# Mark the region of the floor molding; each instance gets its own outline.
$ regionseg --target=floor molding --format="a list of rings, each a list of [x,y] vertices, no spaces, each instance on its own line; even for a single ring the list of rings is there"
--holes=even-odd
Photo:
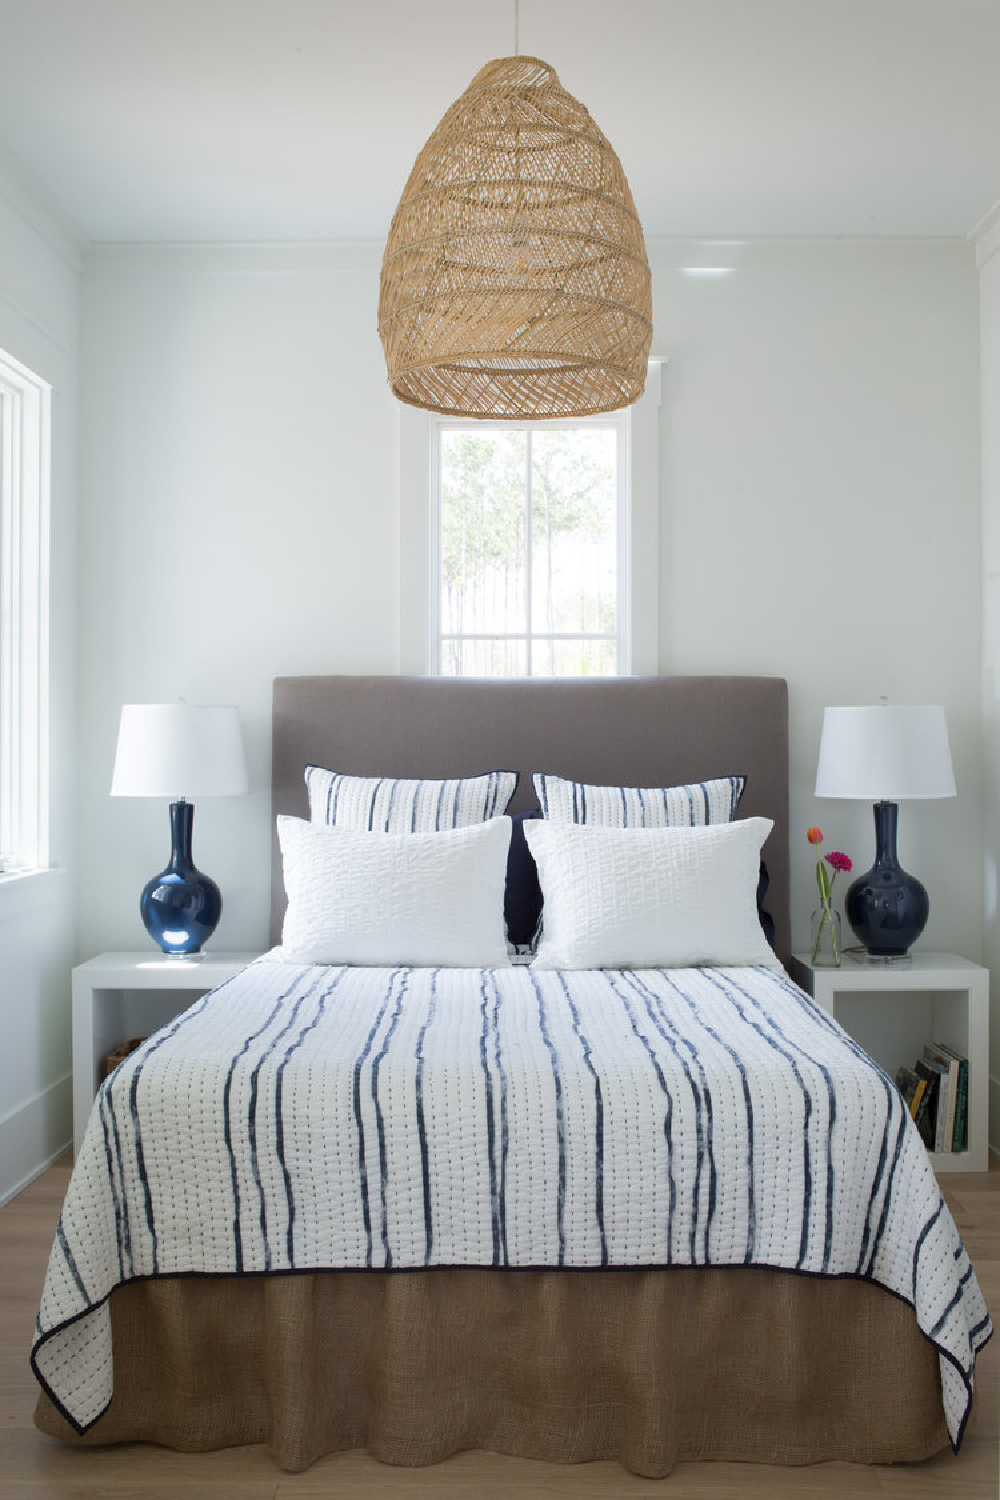
[[[68,1072],[64,1076],[0,1120],[0,1205],[4,1204],[23,1190],[58,1159],[72,1142],[72,1074]]]

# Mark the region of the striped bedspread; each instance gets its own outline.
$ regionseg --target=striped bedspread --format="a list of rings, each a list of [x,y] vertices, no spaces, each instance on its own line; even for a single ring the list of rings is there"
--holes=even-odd
[[[954,1445],[961,1439],[971,1400],[975,1355],[992,1332],[980,1288],[918,1136],[893,1084],[838,1027],[783,975],[762,969],[555,972],[301,967],[281,963],[272,954],[198,1002],[129,1057],[101,1089],[70,1184],[50,1260],[32,1351],[33,1369],[50,1396],[79,1431],[93,1424],[111,1401],[113,1381],[108,1294],[129,1279],[183,1273],[276,1273],[292,1268],[763,1266],[872,1280],[914,1306],[919,1325],[940,1354],[944,1408]]]

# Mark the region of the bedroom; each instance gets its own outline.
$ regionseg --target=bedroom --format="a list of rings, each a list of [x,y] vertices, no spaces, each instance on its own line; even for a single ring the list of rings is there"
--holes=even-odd
[[[451,99],[486,58],[512,47],[509,7],[392,7],[393,48],[351,6],[282,6],[285,70],[292,78],[299,44],[313,62],[293,124],[324,171],[314,198],[279,156],[275,131],[251,67],[266,52],[268,7],[236,31],[224,7],[172,7],[157,97],[168,130],[163,165],[180,162],[192,196],[186,219],[155,195],[156,141],[136,134],[117,218],[87,160],[52,156],[59,139],[70,149],[73,76],[95,83],[82,144],[111,150],[120,126],[116,110],[138,110],[142,28],[129,31],[120,6],[89,7],[91,21],[75,33],[68,20],[77,7],[2,4],[3,53],[37,87],[62,135],[38,131],[35,157],[6,111],[0,345],[54,384],[61,418],[54,426],[51,621],[51,863],[57,868],[1,895],[5,1047],[0,1066],[5,1195],[62,1149],[70,1134],[69,968],[87,955],[143,943],[134,899],[164,841],[162,806],[106,799],[119,705],[181,696],[240,705],[250,762],[250,799],[207,803],[198,813],[197,861],[219,881],[227,902],[218,944],[257,949],[267,936],[269,688],[273,676],[309,672],[390,673],[399,669],[401,593],[408,561],[398,535],[394,405],[373,323],[384,226],[417,148]],[[655,671],[776,673],[790,682],[792,922],[801,943],[814,902],[805,827],[815,821],[856,857],[871,849],[870,814],[862,806],[817,804],[811,794],[823,706],[839,702],[936,701],[946,708],[960,797],[908,809],[902,831],[903,862],[924,876],[933,899],[926,943],[973,956],[1000,974],[997,856],[996,614],[990,608],[999,569],[1000,138],[991,91],[984,86],[998,47],[993,6],[806,6],[808,20],[787,31],[787,7],[753,6],[754,23],[741,31],[742,5],[605,7],[523,0],[522,47],[552,60],[623,156],[643,216],[654,281],[654,352],[664,355]],[[246,108],[256,164],[241,211],[208,176],[195,109]],[[385,80],[389,51],[426,61],[393,79],[368,143],[351,129],[368,112],[364,83]],[[737,102],[714,111],[711,136],[684,123],[699,91]],[[272,216],[252,218],[261,164],[269,170]],[[794,157],[787,123],[818,98]],[[347,132],[329,154],[357,186],[353,219],[340,173],[321,144]],[[994,1143],[1000,1143],[1000,1084],[991,1084]],[[825,81],[807,82],[806,60],[827,59]],[[231,182],[229,136],[219,146],[219,171]],[[994,1021],[992,1080],[1000,1079],[1000,1035]],[[297,186],[300,218],[281,217]],[[615,47],[612,91],[601,59]],[[0,97],[21,99],[12,71]]]

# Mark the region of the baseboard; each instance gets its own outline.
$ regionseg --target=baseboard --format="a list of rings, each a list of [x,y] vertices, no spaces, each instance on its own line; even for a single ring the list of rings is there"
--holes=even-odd
[[[53,1163],[72,1142],[72,1074],[68,1073],[47,1089],[42,1091],[0,1120],[0,1206],[10,1200]]]

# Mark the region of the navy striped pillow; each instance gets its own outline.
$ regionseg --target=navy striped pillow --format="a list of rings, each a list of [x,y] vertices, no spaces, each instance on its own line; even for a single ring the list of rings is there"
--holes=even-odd
[[[476,825],[504,814],[517,786],[518,772],[498,770],[475,776],[440,780],[352,776],[307,764],[305,774],[311,821],[350,830],[395,833],[426,833]]]
[[[547,773],[534,773],[533,783],[545,820],[563,824],[573,823],[607,827],[686,827],[733,822],[747,782],[746,776],[735,775],[694,783],[662,788],[587,785]]]

